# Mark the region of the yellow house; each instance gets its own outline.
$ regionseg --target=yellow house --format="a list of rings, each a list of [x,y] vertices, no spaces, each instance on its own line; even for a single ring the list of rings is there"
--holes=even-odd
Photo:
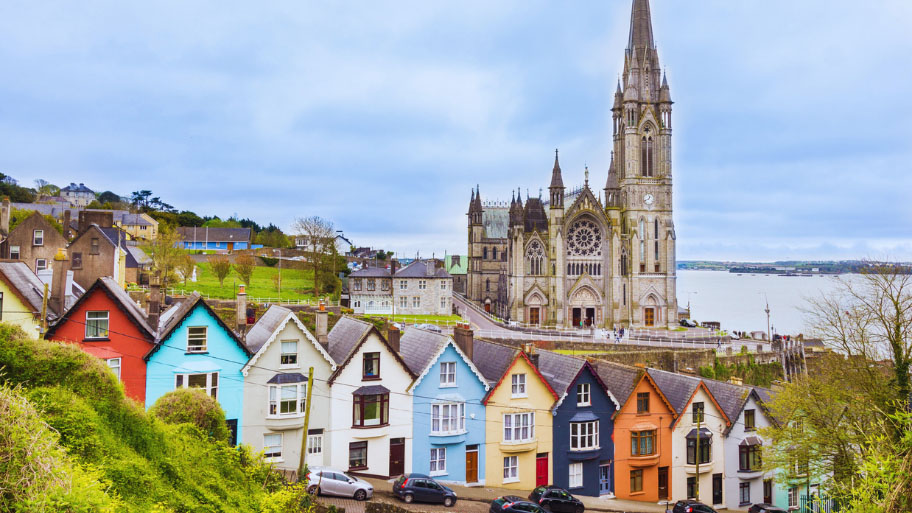
[[[156,240],[158,233],[158,221],[147,214],[143,213],[123,213],[119,219],[115,218],[114,224],[130,235],[133,239],[149,241]]]
[[[38,337],[40,333],[43,285],[39,278],[24,262],[2,261],[0,265],[0,322],[18,325],[30,336]],[[51,317],[55,317],[53,313],[49,311]]]
[[[518,352],[498,383],[493,387],[484,400],[486,408],[486,485],[514,489],[529,490],[537,486],[551,484],[552,437],[553,417],[550,410],[558,398],[535,365],[538,355],[533,353]]]

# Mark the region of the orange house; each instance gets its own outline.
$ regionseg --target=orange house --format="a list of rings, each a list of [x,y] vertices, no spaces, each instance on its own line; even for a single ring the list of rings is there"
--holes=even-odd
[[[615,464],[615,496],[620,499],[654,502],[671,499],[672,433],[672,425],[677,417],[677,413],[648,373],[641,369],[633,387],[614,419]]]

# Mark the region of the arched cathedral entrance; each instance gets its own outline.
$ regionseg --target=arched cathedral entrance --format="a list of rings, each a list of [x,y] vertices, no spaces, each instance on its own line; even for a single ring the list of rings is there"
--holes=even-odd
[[[583,287],[575,291],[570,298],[570,316],[573,327],[588,327],[595,326],[599,321],[597,314],[601,302],[598,296],[594,291],[587,287]]]

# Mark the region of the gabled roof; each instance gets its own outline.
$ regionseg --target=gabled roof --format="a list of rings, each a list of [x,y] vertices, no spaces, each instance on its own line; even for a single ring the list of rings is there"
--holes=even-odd
[[[468,266],[468,257],[465,255],[447,255],[445,258],[445,267],[448,273],[452,275],[462,275],[467,274]]]
[[[487,405],[488,401],[495,391],[501,384],[506,376],[513,367],[521,360],[525,360],[528,365],[532,368],[535,374],[545,386],[556,402],[559,398],[558,394],[557,394],[539,370],[530,360],[524,351],[518,351],[518,353],[507,368],[498,381],[490,390],[483,401],[483,404]]]
[[[705,381],[700,380],[697,386],[691,396],[684,405],[684,409],[686,409],[687,405],[691,404],[696,395],[697,391],[701,389],[705,392],[715,406],[716,410],[720,412],[725,423],[724,432],[733,424],[724,410],[710,391],[707,386]],[[684,411],[681,411],[679,415],[672,424],[672,428],[674,428],[675,424],[683,417]]]
[[[490,385],[496,384],[501,378],[514,360],[519,350],[511,347],[489,342],[483,340],[475,339],[473,342],[473,362],[478,369]]]
[[[371,332],[375,333],[389,352],[402,367],[405,372],[414,380],[417,376],[406,364],[400,355],[390,346],[388,341],[374,325],[348,316],[343,316],[328,334],[329,348],[329,353],[338,364],[337,368],[326,382],[331,386],[340,373],[348,364]]]
[[[250,228],[225,228],[203,227],[178,227],[178,233],[183,240],[190,242],[200,241],[221,242],[249,242],[251,233]]]
[[[249,350],[253,355],[242,369],[242,374],[246,376],[250,368],[254,366],[260,355],[264,354],[270,345],[276,338],[278,333],[282,331],[289,321],[294,322],[307,339],[330,364],[331,370],[335,371],[337,366],[330,355],[303,324],[294,312],[287,308],[276,305],[272,305],[266,312],[248,332],[245,342]]]
[[[201,297],[198,292],[194,292],[177,307],[168,312],[167,318],[164,322],[160,322],[159,334],[156,340],[156,344],[144,358],[147,361],[164,343],[171,335],[176,328],[181,325],[186,318],[192,313],[196,306],[200,305],[205,308],[210,317],[229,334],[229,337],[234,340],[238,347],[249,357],[251,353],[233,330],[225,324],[222,320]]]
[[[614,396],[603,381],[596,370],[587,360],[544,350],[537,350],[539,357],[539,367],[543,376],[550,381],[552,387],[559,396],[559,399],[552,409],[555,414],[563,402],[573,392],[569,388],[587,368],[599,385],[615,405],[616,410],[620,409],[621,404]]]
[[[389,278],[390,274],[389,270],[383,267],[365,267],[357,271],[350,273],[349,278]]]
[[[716,380],[704,379],[704,383],[714,399],[722,410],[731,423],[726,430],[726,434],[737,420],[751,392],[751,388]]]
[[[647,372],[657,386],[678,415],[682,414],[686,406],[690,400],[701,381],[700,378],[649,368]]]
[[[41,314],[44,294],[44,284],[25,262],[18,261],[0,262],[0,277],[24,305],[32,309],[32,314]],[[50,310],[50,304],[48,314],[50,319],[57,318],[57,313]]]
[[[400,339],[400,354],[407,365],[417,377],[409,388],[414,388],[422,381],[431,367],[440,357],[448,346],[452,346],[483,385],[486,392],[491,386],[472,361],[469,360],[450,335],[444,335],[414,327],[407,329]]]
[[[70,319],[71,314],[77,310],[83,302],[91,296],[95,290],[99,290],[106,294],[139,330],[152,342],[156,340],[157,327],[153,328],[148,322],[146,312],[141,309],[125,290],[121,288],[113,278],[107,277],[97,278],[93,284],[60,319],[49,328],[46,336],[51,337],[56,330]]]
[[[71,182],[70,185],[60,189],[62,193],[63,192],[71,192],[90,193],[94,192],[82,183],[76,184]]]
[[[437,267],[433,270],[433,274],[428,274],[428,266],[433,264],[426,260],[417,260],[398,270],[397,270],[394,276],[396,278],[452,278],[442,267]]]
[[[606,361],[598,361],[593,365],[599,377],[609,391],[618,402],[619,406],[625,404],[640,379],[640,370],[634,367],[624,365]]]

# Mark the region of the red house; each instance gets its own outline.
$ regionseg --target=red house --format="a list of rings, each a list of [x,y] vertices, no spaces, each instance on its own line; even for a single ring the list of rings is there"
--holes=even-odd
[[[104,277],[98,279],[61,318],[48,329],[46,339],[77,344],[85,351],[105,361],[125,385],[126,395],[145,404],[146,374],[146,364],[143,358],[154,347],[156,331],[152,326],[158,324],[157,319],[150,320],[147,315],[111,277]]]

